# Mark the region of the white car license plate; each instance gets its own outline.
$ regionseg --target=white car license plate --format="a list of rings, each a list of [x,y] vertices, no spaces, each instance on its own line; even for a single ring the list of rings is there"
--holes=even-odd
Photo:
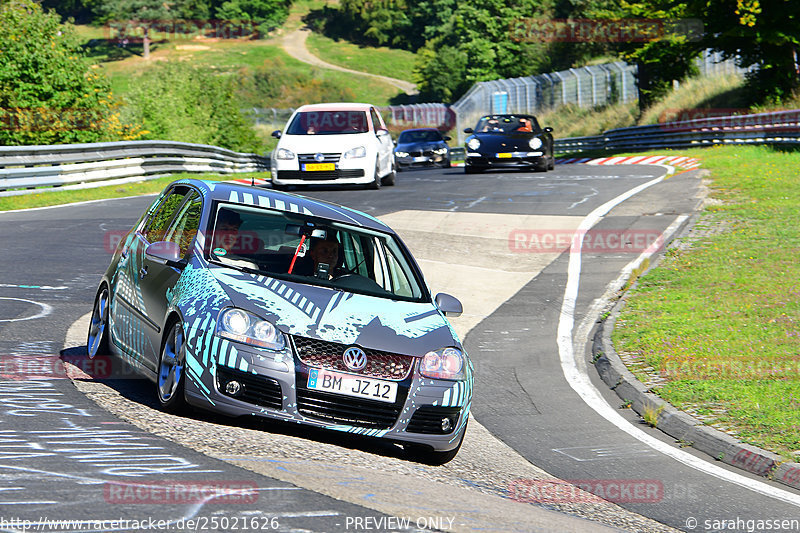
[[[313,390],[319,390],[344,395],[391,403],[395,403],[397,392],[397,383],[317,369],[310,369],[307,387]]]
[[[413,162],[426,162],[430,159],[428,157],[422,156],[418,156],[420,157],[415,157],[413,158]]]

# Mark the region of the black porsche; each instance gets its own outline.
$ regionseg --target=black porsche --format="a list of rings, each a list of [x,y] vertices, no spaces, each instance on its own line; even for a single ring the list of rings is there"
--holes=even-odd
[[[473,173],[495,168],[531,168],[541,171],[553,170],[555,162],[553,144],[552,127],[541,128],[535,116],[520,114],[500,114],[482,116],[474,129],[468,127],[463,131],[471,135],[466,140],[465,173]]]

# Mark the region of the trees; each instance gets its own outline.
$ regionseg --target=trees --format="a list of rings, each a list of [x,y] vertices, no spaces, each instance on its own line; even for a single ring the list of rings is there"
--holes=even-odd
[[[121,123],[119,110],[112,97],[108,81],[97,68],[90,68],[70,25],[61,25],[59,16],[53,12],[44,13],[39,5],[31,0],[16,0],[12,2],[0,2],[0,80],[0,144],[12,145],[93,142],[136,137],[139,133]]]
[[[178,2],[166,0],[102,0],[99,10],[107,22],[122,23],[131,23],[143,29],[143,59],[150,59],[151,30],[154,25],[160,22],[181,18],[180,6]]]

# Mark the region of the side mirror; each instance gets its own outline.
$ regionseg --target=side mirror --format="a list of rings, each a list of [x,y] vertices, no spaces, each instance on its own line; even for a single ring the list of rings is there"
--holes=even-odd
[[[282,134],[283,133],[279,130],[276,130],[272,132],[271,136],[277,139],[281,138]]]
[[[177,243],[165,241],[158,241],[148,245],[145,251],[146,257],[154,262],[176,268],[183,268],[184,265],[181,261],[181,254],[179,246]]]
[[[466,128],[463,130],[465,134],[466,133],[470,134],[474,133],[474,130],[471,128]]]
[[[445,141],[450,141],[451,139],[451,137],[449,136],[444,136],[443,139]]]
[[[389,131],[386,129],[381,128],[376,131],[376,135],[380,137],[381,136],[389,135]]]
[[[438,308],[445,316],[452,317],[457,317],[461,315],[463,311],[463,307],[461,303],[457,298],[445,293],[440,293],[435,296],[435,303]]]
[[[545,132],[550,133],[554,130],[553,129],[552,127],[545,127],[544,130]]]

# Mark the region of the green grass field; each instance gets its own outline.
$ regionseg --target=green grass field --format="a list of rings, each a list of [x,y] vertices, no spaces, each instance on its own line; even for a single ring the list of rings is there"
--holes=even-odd
[[[416,55],[409,51],[384,47],[369,47],[361,46],[345,41],[337,41],[317,33],[311,33],[307,40],[307,46],[313,54],[329,63],[351,69],[395,78],[412,82],[412,72],[415,65]]]
[[[800,449],[800,264],[796,259],[800,250],[800,205],[800,176],[797,172],[800,154],[763,147],[726,147],[682,152],[702,159],[704,168],[711,172],[713,202],[704,210],[688,249],[670,248],[661,264],[640,279],[622,312],[613,333],[614,346],[622,354],[638,362],[630,367],[644,382],[654,374],[667,381],[655,386],[653,391],[677,407],[699,416],[704,422],[726,430],[746,442],[787,456]]]

